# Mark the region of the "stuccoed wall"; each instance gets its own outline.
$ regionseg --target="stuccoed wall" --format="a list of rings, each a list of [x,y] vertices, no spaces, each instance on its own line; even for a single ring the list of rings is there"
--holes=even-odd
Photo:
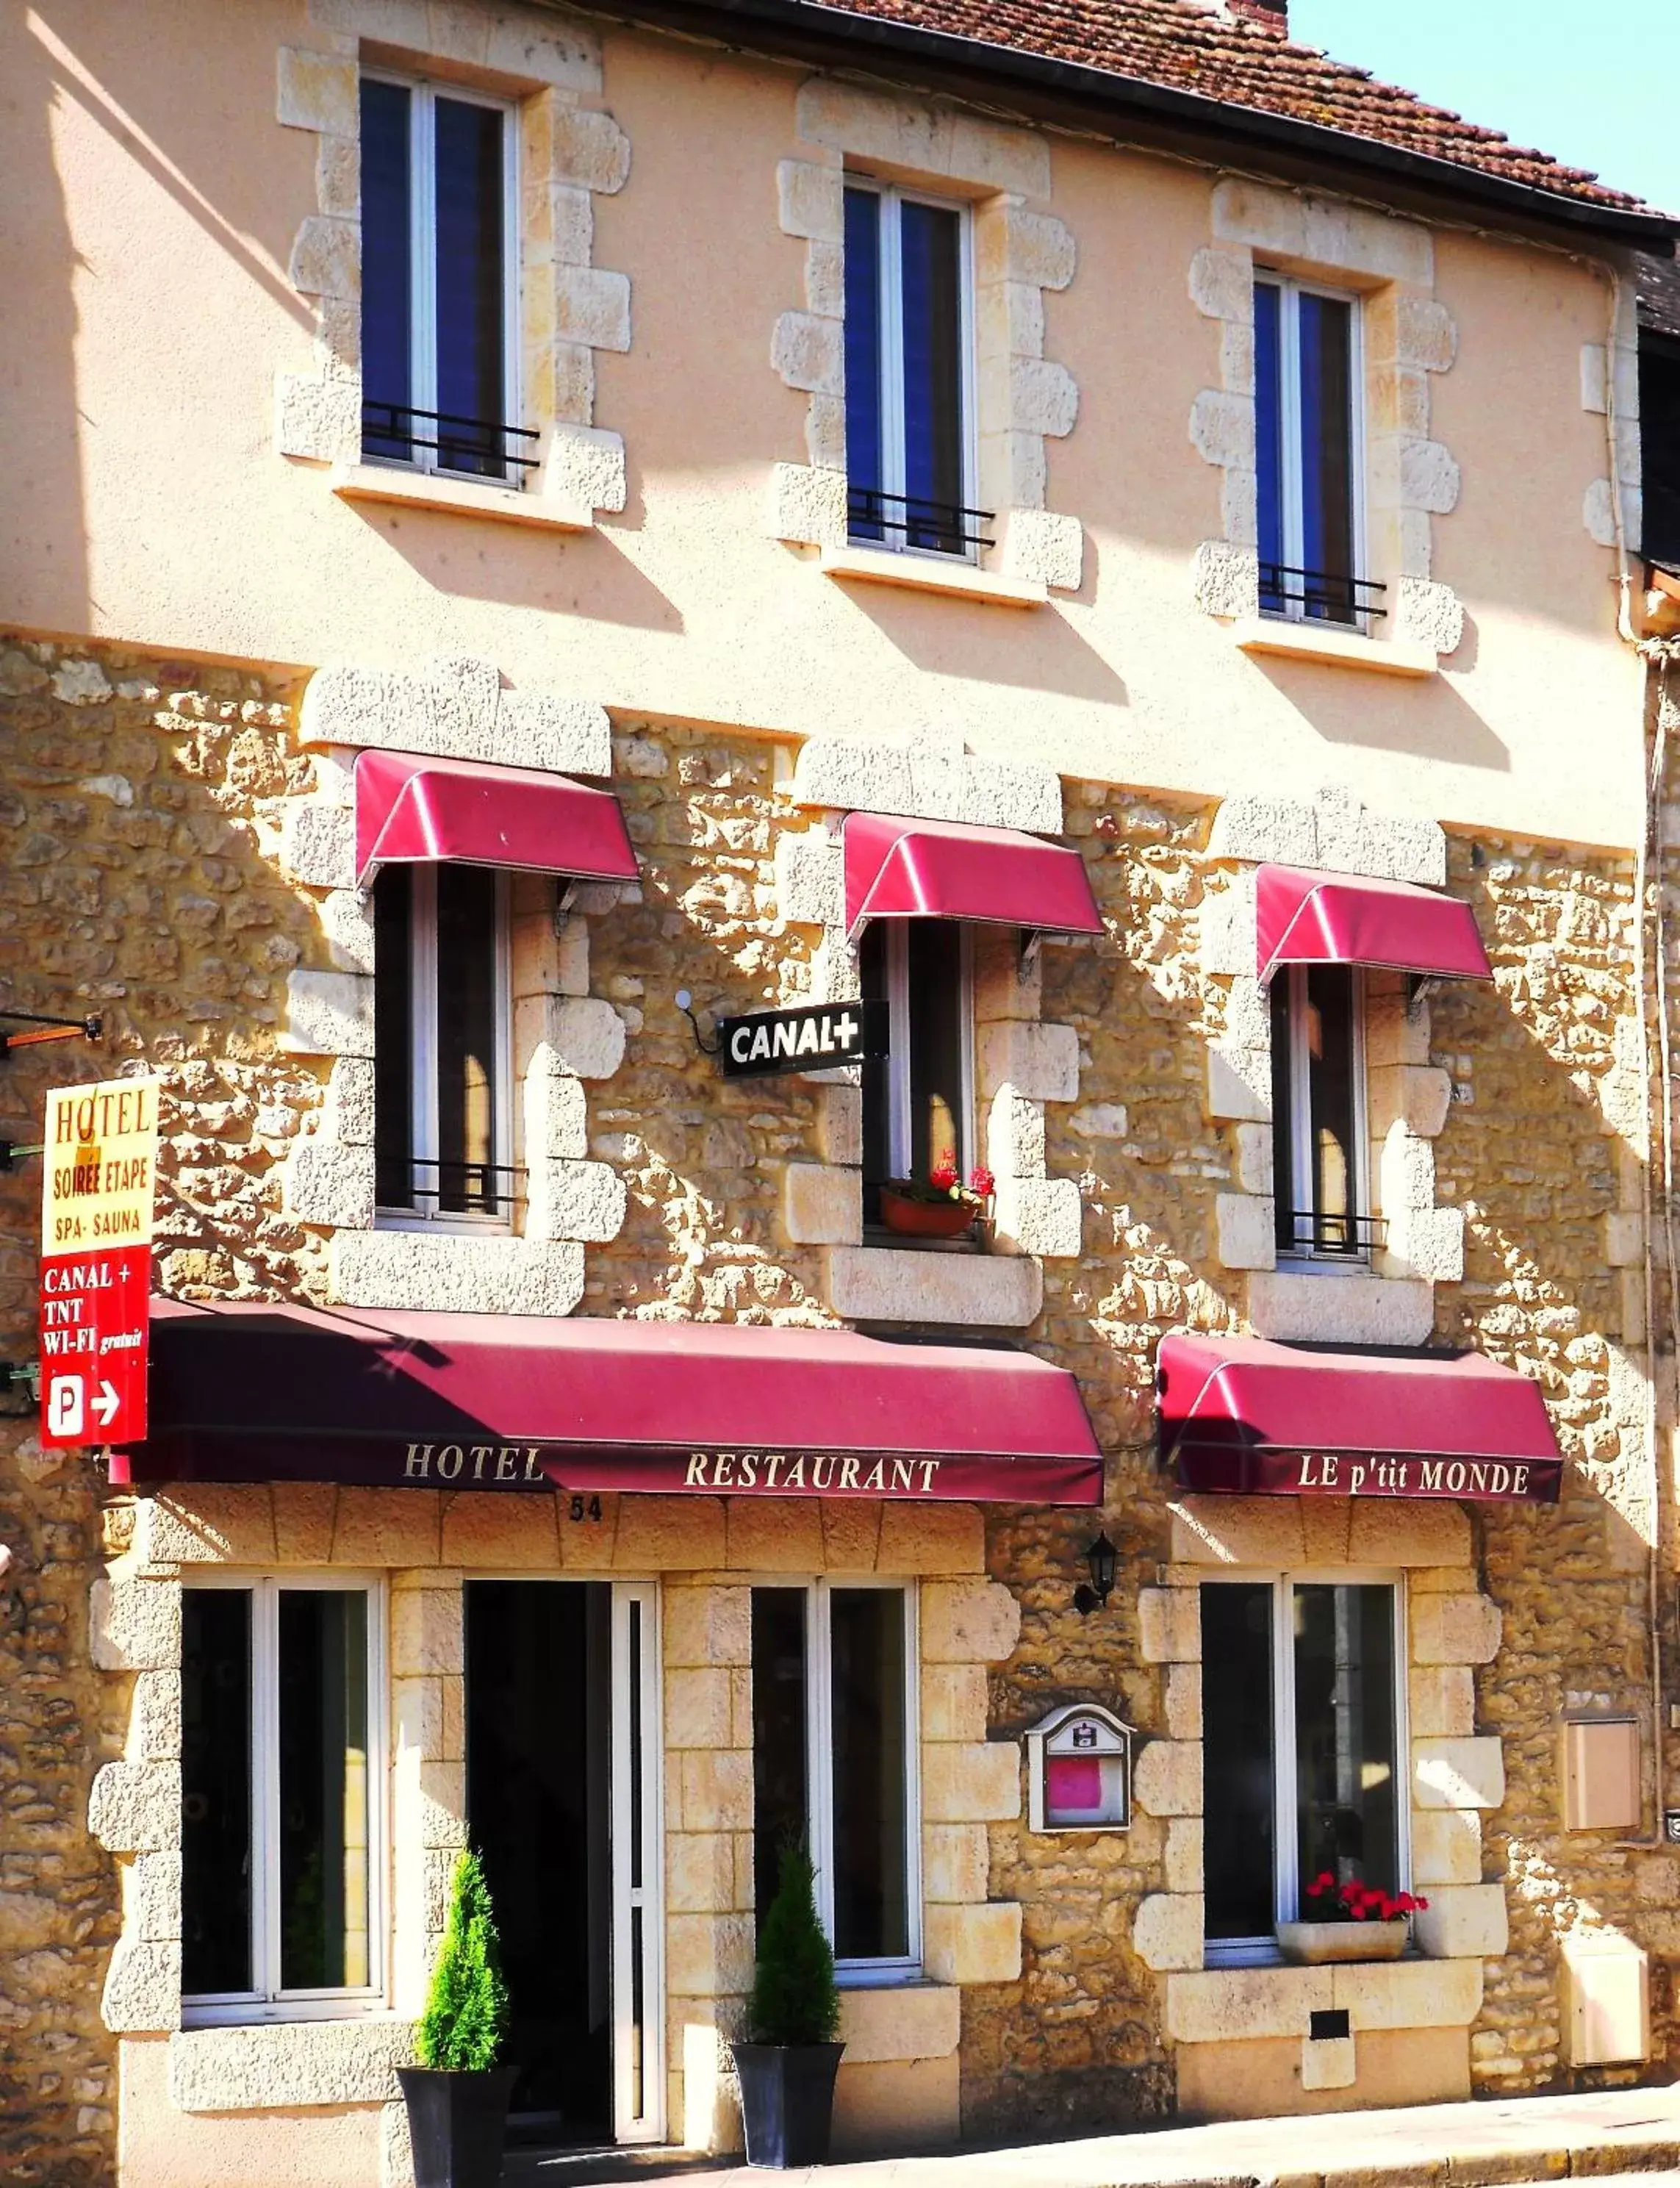
[[[38,1141],[46,1087],[109,1075],[144,1058],[164,1074],[165,1189],[159,1201],[159,1267],[166,1284],[236,1296],[303,1289],[313,1264],[309,1241],[279,1220],[273,1169],[313,1091],[303,1074],[272,1052],[275,1005],[288,969],[319,947],[303,909],[279,880],[266,847],[270,801],[307,773],[287,733],[290,686],[269,676],[102,650],[59,648],[0,636],[0,1001],[48,1014],[104,1013],[106,1040],[20,1049],[0,1062],[0,1136],[21,1144]],[[42,1452],[32,1435],[32,1409],[20,1394],[0,1397],[0,1537],[15,1559],[0,1598],[0,2170],[65,2188],[109,2182],[116,2163],[116,2050],[99,2016],[100,1985],[120,1917],[114,1866],[87,1830],[87,1796],[95,1769],[122,1751],[127,1689],[99,1674],[90,1656],[88,1589],[101,1565],[101,1469],[92,1458]],[[0,1358],[34,1356],[40,1164],[28,1159],[0,1178]],[[119,1502],[104,1514],[110,1548],[122,1547],[130,1515]]]

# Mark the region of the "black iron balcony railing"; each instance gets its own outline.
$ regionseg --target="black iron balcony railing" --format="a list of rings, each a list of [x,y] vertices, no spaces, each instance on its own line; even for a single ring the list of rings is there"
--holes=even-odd
[[[537,442],[538,431],[499,422],[420,409],[409,405],[364,398],[363,437],[364,454],[409,461],[421,450],[435,451],[440,469],[505,479],[510,472],[538,469],[537,457],[518,452],[512,443]],[[419,429],[431,426],[431,435]]]
[[[866,539],[884,533],[902,533],[908,546],[961,555],[972,547],[990,548],[995,542],[982,527],[993,523],[996,513],[921,497],[891,494],[875,488],[853,484],[848,487],[848,522],[853,538]]]
[[[1380,599],[1388,588],[1382,583],[1339,573],[1309,570],[1262,559],[1259,569],[1260,607],[1264,613],[1290,616],[1299,612],[1307,618],[1352,624],[1387,615]]]
[[[1312,1210],[1279,1210],[1277,1237],[1281,1253],[1341,1258],[1362,1258],[1387,1242],[1387,1220],[1370,1215],[1327,1213]]]
[[[379,1208],[390,1213],[443,1217],[465,1215],[506,1219],[515,1204],[524,1200],[524,1169],[457,1159],[437,1159],[383,1153],[376,1159],[375,1198]]]

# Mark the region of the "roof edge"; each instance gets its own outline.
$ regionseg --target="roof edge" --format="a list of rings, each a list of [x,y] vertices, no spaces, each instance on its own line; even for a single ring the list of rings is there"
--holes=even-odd
[[[724,42],[820,66],[859,65],[868,51],[941,89],[961,87],[975,96],[1012,86],[1015,109],[1040,121],[1068,121],[1109,134],[1124,117],[1129,138],[1158,149],[1175,135],[1243,147],[1248,152],[1379,177],[1425,197],[1453,199],[1516,229],[1558,228],[1670,257],[1680,235],[1680,216],[1600,206],[1367,137],[1109,70],[826,5],[819,0],[588,0],[589,12],[651,28],[709,33]],[[563,0],[538,0],[557,8]]]

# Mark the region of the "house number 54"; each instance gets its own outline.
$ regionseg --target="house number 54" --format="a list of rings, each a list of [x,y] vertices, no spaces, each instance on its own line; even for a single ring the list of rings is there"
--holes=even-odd
[[[583,1521],[586,1518],[591,1522],[599,1522],[602,1517],[602,1507],[599,1495],[592,1496],[586,1500],[583,1495],[575,1494],[571,1497],[569,1505],[569,1518],[573,1523]]]

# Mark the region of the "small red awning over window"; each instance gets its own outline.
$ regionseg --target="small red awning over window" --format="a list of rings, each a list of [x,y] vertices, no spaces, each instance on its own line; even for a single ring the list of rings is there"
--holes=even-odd
[[[848,1332],[709,1324],[338,1310],[241,1304],[203,1307],[158,1300],[152,1326],[151,1438],[113,1460],[113,1479],[129,1481],[310,1481],[424,1487],[877,1497],[1092,1506],[1102,1499],[1102,1463],[1074,1376],[1028,1353],[893,1343]]]
[[[1460,900],[1413,884],[1263,864],[1256,875],[1259,975],[1265,982],[1279,965],[1335,963],[1379,967],[1442,978],[1491,978],[1491,969],[1470,907]]]
[[[1294,1345],[1259,1339],[1175,1334],[1162,1339],[1157,1362],[1162,1458],[1187,1490],[1210,1493],[1361,1495],[1552,1503],[1558,1499],[1563,1463],[1537,1384],[1474,1352],[1354,1351]]]
[[[846,915],[848,933],[871,918],[927,916],[1003,924],[1051,933],[1102,933],[1102,925],[1080,854],[1025,833],[976,826],[908,820],[859,812],[848,815],[843,827]]]
[[[355,768],[357,872],[364,885],[381,866],[396,863],[459,863],[605,880],[634,880],[639,870],[617,801],[610,794],[546,772],[369,749],[359,753]]]

